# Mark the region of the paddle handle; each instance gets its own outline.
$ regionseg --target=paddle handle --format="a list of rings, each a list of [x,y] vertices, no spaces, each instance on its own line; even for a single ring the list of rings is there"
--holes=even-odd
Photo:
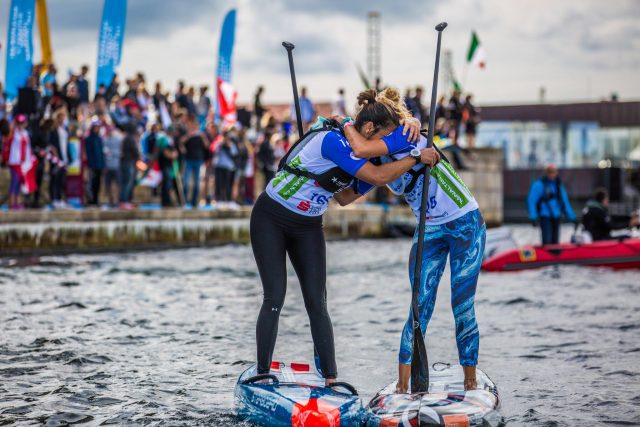
[[[424,250],[424,240],[429,191],[429,178],[432,168],[428,166],[424,168],[423,184],[418,232],[418,239],[415,257],[414,274],[412,288],[413,341],[411,371],[411,393],[428,392],[429,383],[428,359],[420,322],[419,304],[418,303],[421,284],[422,266],[422,258]],[[439,65],[442,31],[446,28],[447,22],[439,23],[435,28],[438,33],[435,63],[433,79],[427,139],[427,148],[431,148],[433,144],[435,121],[435,113],[438,81]]]
[[[301,139],[304,133],[301,115],[300,105],[297,87],[296,77],[295,72],[293,59],[292,52],[295,47],[292,43],[283,40],[282,44],[285,48],[287,52],[293,93],[294,99],[294,106],[296,113],[297,124],[299,137]]]

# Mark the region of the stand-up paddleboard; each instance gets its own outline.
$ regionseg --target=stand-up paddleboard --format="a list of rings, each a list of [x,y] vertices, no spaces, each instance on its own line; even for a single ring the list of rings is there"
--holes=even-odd
[[[336,383],[330,388],[325,386],[325,379],[307,363],[286,363],[274,361],[269,374],[258,375],[254,364],[240,376],[235,388],[235,404],[238,417],[261,426],[329,427],[361,427],[363,413],[362,402],[356,391],[351,385],[342,382]]]
[[[502,424],[502,417],[497,411],[499,404],[497,387],[485,373],[478,369],[476,375],[478,387],[474,390],[464,391],[464,373],[461,365],[449,366],[445,364],[435,364],[434,368],[430,369],[429,393],[401,394],[395,394],[396,382],[390,384],[379,392],[369,403],[365,420],[365,427],[408,427],[441,426],[461,427],[472,426],[494,427]]]

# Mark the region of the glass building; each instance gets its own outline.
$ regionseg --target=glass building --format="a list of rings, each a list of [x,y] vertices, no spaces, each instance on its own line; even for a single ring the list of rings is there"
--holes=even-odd
[[[477,146],[503,148],[506,169],[539,168],[548,163],[554,163],[563,168],[580,168],[617,166],[627,168],[640,162],[640,102],[600,102],[594,103],[521,105],[517,106],[490,106],[481,108],[482,121],[478,129]]]

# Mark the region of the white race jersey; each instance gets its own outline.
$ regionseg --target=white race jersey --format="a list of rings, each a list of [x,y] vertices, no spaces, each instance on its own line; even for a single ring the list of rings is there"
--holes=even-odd
[[[431,171],[429,182],[428,202],[426,214],[426,220],[428,225],[436,225],[443,224],[456,219],[473,210],[478,209],[478,204],[469,190],[450,164],[442,159]],[[419,220],[424,177],[420,176],[411,191],[403,193],[413,178],[412,173],[406,173],[387,185],[395,194],[404,194],[406,200],[412,209],[417,220]],[[402,135],[402,127],[398,129],[384,139],[391,150],[395,150],[391,155],[382,157],[383,163],[401,159],[409,155],[409,151],[415,147],[422,149],[426,147],[427,140],[423,135],[417,145],[412,145],[407,142],[403,145],[402,141],[406,141],[406,137]],[[423,164],[414,166],[413,171],[421,169]]]
[[[319,131],[313,135],[311,140],[287,163],[292,167],[305,170],[314,174],[319,174],[333,168],[338,167],[352,176],[366,163],[368,159],[361,159],[355,156],[346,138],[340,132],[333,131]],[[266,192],[273,199],[288,209],[299,214],[307,216],[318,216],[323,214],[328,207],[328,203],[334,194],[320,187],[316,181],[307,177],[295,175],[282,169],[267,185]]]

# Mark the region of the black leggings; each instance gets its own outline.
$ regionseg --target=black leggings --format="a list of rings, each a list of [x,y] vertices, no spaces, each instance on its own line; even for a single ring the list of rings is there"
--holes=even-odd
[[[326,250],[321,217],[308,217],[297,214],[284,207],[263,192],[259,197],[252,211],[250,226],[251,242],[263,287],[264,296],[257,322],[256,331],[258,373],[265,373],[269,372],[278,329],[278,319],[285,300],[287,275],[286,268],[286,256],[287,252],[299,279],[305,305],[310,321],[311,332],[315,348],[319,356],[321,369],[325,378],[336,378],[337,372],[332,324],[327,310],[326,297]]]

